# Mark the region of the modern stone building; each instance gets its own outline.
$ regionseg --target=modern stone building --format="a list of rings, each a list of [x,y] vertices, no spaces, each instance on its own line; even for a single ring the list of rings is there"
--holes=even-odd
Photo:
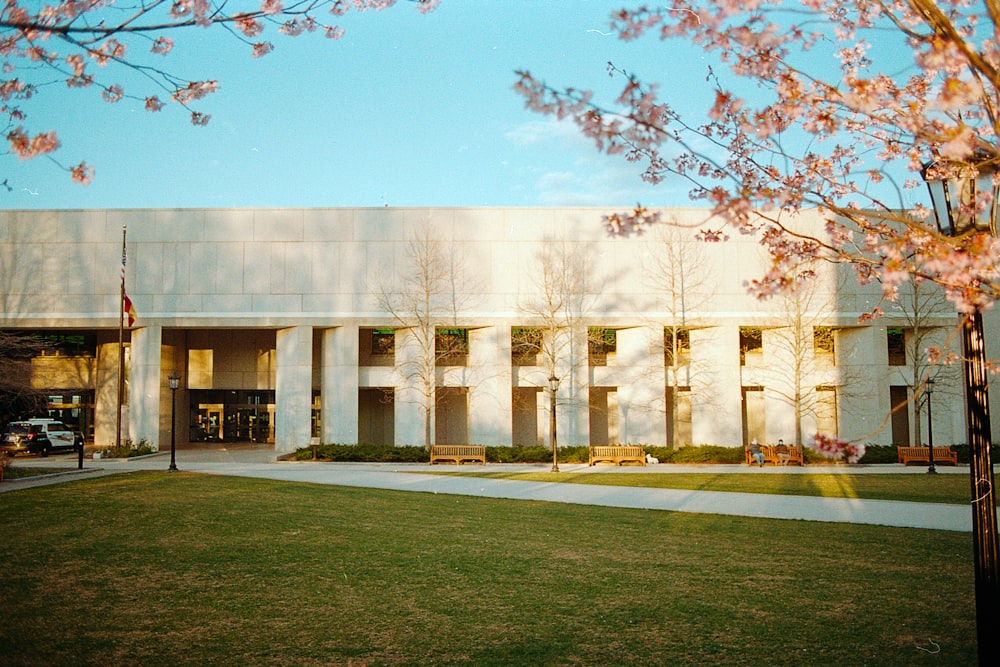
[[[927,438],[926,410],[918,423],[905,403],[916,375],[923,376],[919,350],[931,345],[957,349],[956,314],[934,294],[879,305],[879,288],[859,286],[840,266],[817,264],[818,279],[807,293],[762,301],[748,295],[745,283],[764,274],[764,253],[752,239],[734,238],[723,244],[696,243],[689,233],[661,231],[634,238],[608,238],[601,224],[602,209],[559,208],[376,209],[77,210],[0,212],[0,277],[3,281],[0,329],[46,335],[58,348],[35,359],[33,383],[48,390],[52,412],[81,427],[97,445],[114,443],[117,419],[120,273],[123,229],[127,229],[126,285],[138,319],[125,333],[127,391],[121,420],[124,436],[162,446],[170,442],[171,393],[167,376],[180,375],[175,425],[178,441],[269,441],[281,453],[313,442],[414,444],[470,442],[497,446],[548,443],[549,378],[556,378],[559,444],[606,443],[739,445],[751,439],[794,442],[797,422],[805,440],[816,431],[882,445]],[[960,367],[934,368],[933,431],[935,445],[965,442]],[[694,231],[709,225],[703,210],[679,209],[665,212]],[[990,357],[1000,357],[1000,318],[992,310],[985,321]],[[878,304],[887,316],[865,324],[858,318]],[[821,228],[818,213],[797,223]],[[991,387],[996,428],[999,386]]]

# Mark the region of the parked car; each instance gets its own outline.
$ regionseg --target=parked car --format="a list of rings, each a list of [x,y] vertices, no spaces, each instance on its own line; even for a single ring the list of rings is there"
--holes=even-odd
[[[12,455],[19,453],[36,453],[46,457],[50,452],[65,451],[79,451],[83,446],[83,438],[81,434],[75,433],[62,422],[51,419],[38,418],[12,422],[8,424],[0,440],[0,450],[6,451]]]

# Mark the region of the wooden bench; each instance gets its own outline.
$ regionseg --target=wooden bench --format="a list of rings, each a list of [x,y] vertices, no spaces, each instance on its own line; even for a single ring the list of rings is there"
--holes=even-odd
[[[898,447],[897,449],[899,462],[907,466],[910,462],[928,464],[930,451],[928,447]],[[934,464],[958,465],[957,453],[949,447],[934,447],[933,454]]]
[[[430,464],[446,461],[454,462],[456,464],[461,464],[466,461],[475,462],[486,464],[486,447],[482,445],[432,445],[430,455]]]
[[[643,466],[646,466],[646,456],[643,447],[639,446],[591,446],[589,450],[589,465],[593,466],[597,463],[603,462],[612,463],[619,466],[624,462],[636,463]]]
[[[795,446],[775,445],[761,445],[761,451],[764,456],[764,464],[779,465],[804,465],[804,460],[802,450]],[[747,465],[754,465],[755,462],[749,448],[745,448],[745,456]],[[787,456],[783,464],[781,454],[786,454]]]

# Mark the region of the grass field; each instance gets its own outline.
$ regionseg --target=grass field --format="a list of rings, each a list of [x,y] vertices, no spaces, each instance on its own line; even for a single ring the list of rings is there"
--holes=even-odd
[[[877,474],[792,474],[672,473],[558,472],[487,472],[482,469],[460,471],[438,468],[429,472],[514,480],[693,490],[855,498],[960,504],[968,504],[971,500],[970,480],[967,474],[955,475],[951,474],[925,475],[881,473]]]
[[[962,533],[727,517],[344,488],[190,474],[132,473],[1,494],[0,511],[3,515],[0,662],[6,665],[247,665],[970,665],[976,661],[971,536]]]

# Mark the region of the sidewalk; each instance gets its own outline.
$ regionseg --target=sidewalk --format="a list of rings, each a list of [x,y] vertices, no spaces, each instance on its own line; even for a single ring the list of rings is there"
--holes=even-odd
[[[969,506],[910,502],[645,488],[489,479],[467,476],[428,474],[428,464],[276,462],[274,451],[268,447],[238,446],[209,449],[178,449],[176,457],[180,471],[378,489],[629,508],[719,514],[751,517],[850,523],[971,532],[972,518]],[[658,465],[639,467],[588,466],[584,464],[560,464],[560,471],[603,475],[610,472],[641,473],[778,474],[872,474],[901,473],[926,474],[926,468],[895,465],[865,466],[811,466],[787,468],[758,468],[741,465]],[[66,468],[68,473],[44,480],[5,481],[0,487],[0,493],[95,476],[143,470],[167,470],[169,452],[131,460],[84,460],[84,471],[76,471],[77,459],[70,455],[19,460],[16,465]],[[465,471],[515,472],[549,471],[552,464],[490,464],[484,467],[471,464],[460,468]],[[940,467],[941,474],[968,474],[968,466]],[[434,471],[454,471],[456,466],[437,466]]]

